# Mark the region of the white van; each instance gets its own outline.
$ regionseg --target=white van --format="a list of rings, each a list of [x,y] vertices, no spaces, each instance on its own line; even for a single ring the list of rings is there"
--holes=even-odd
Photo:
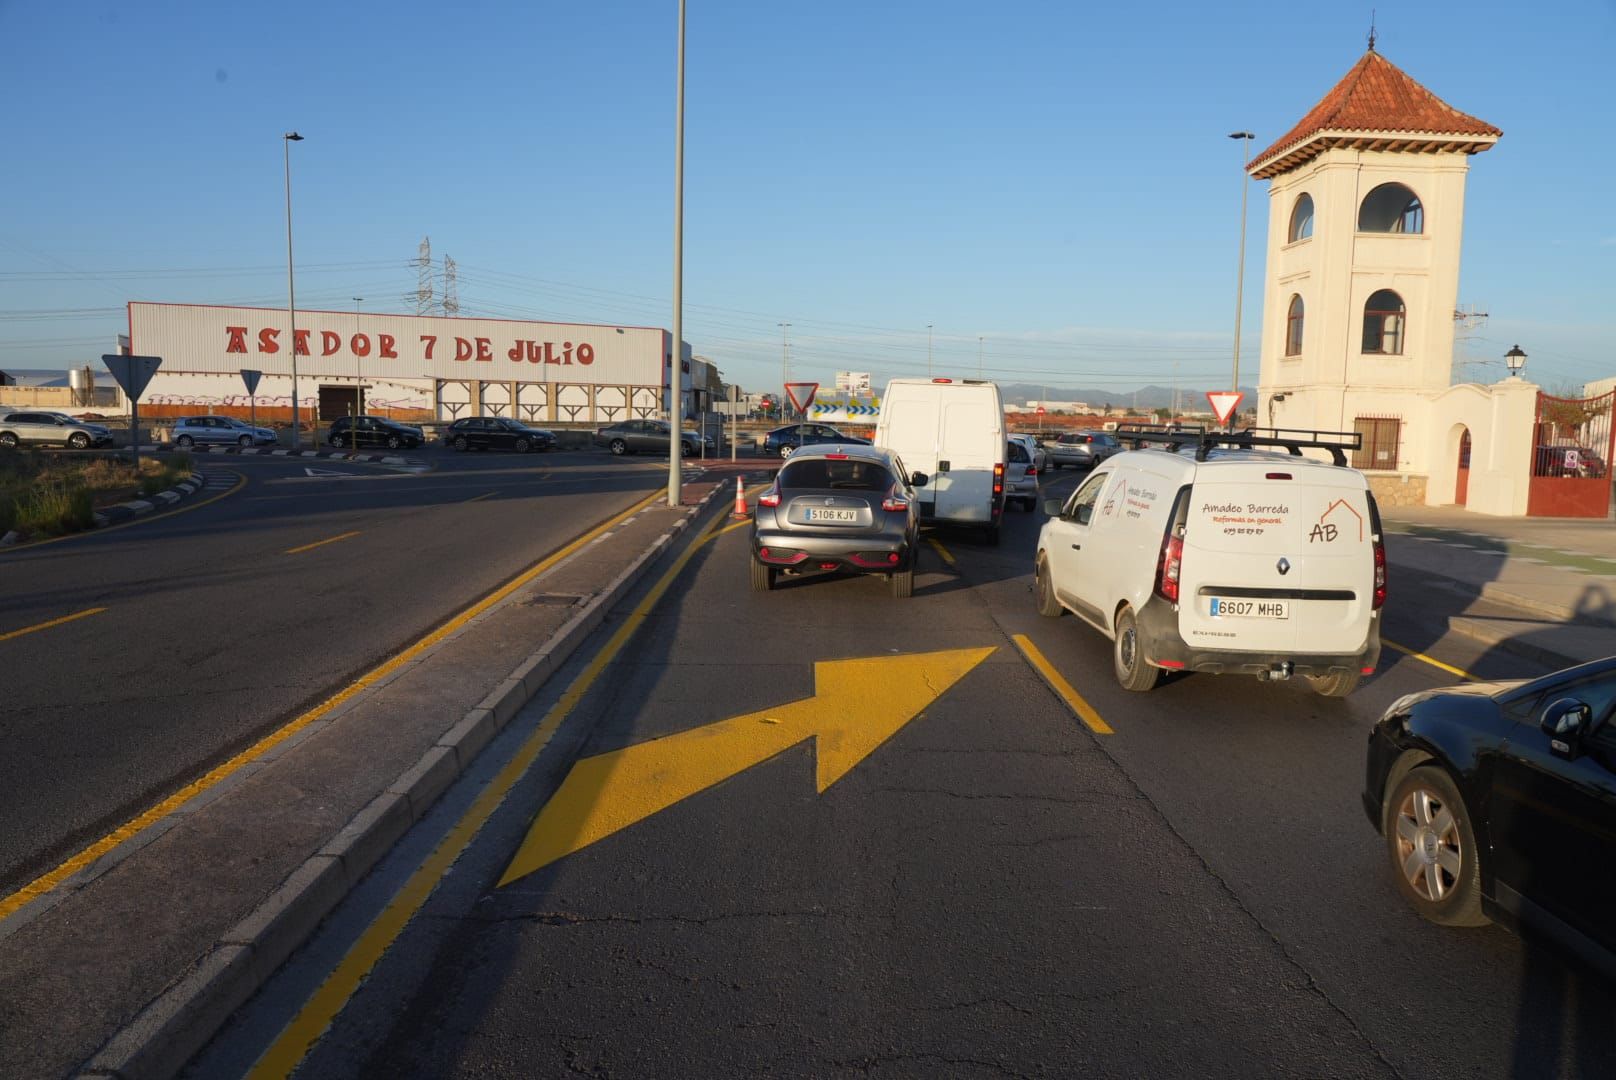
[[[1321,695],[1345,696],[1375,669],[1380,649],[1380,613],[1386,597],[1386,563],[1378,511],[1363,474],[1347,466],[1344,450],[1360,448],[1361,434],[1261,429],[1237,433],[1180,431],[1123,426],[1116,437],[1146,448],[1120,453],[1096,468],[1063,504],[1045,503],[1051,517],[1040,532],[1035,568],[1038,611],[1051,617],[1070,610],[1114,640],[1114,671],[1125,689],[1143,691],[1153,688],[1163,670],[1254,674],[1265,680],[1304,675]],[[1302,455],[1311,447],[1330,451],[1332,463]]]
[[[997,385],[987,381],[939,379],[893,379],[887,385],[875,434],[875,445],[895,452],[909,469],[925,474],[928,482],[916,487],[922,524],[975,525],[985,530],[989,543],[997,543],[1004,502],[1004,476],[1007,448],[1002,401]]]

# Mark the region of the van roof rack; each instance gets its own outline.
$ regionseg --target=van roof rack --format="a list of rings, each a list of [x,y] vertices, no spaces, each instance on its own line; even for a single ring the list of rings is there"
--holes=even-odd
[[[1169,425],[1129,425],[1119,427],[1113,434],[1120,440],[1132,441],[1137,448],[1150,443],[1167,444],[1175,452],[1186,446],[1195,446],[1195,460],[1204,462],[1213,448],[1219,446],[1246,449],[1258,447],[1276,447],[1285,449],[1294,456],[1302,456],[1304,448],[1328,449],[1335,465],[1345,467],[1347,463],[1345,451],[1362,449],[1362,433],[1300,429],[1257,427],[1231,432]]]

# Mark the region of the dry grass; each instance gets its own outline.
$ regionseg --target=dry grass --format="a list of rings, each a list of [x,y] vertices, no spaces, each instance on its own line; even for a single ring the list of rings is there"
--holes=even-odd
[[[140,494],[149,495],[165,490],[192,473],[189,455],[174,455],[166,459],[142,458],[138,475],[127,460],[110,458],[62,458],[32,452],[0,449],[0,535],[15,529],[26,536],[59,535],[93,527],[94,508]]]

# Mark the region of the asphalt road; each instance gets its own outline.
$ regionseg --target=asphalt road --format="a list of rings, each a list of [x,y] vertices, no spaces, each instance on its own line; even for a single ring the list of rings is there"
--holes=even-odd
[[[88,611],[81,618],[0,640],[0,723],[7,751],[0,755],[0,897],[306,708],[588,528],[666,483],[666,467],[589,450],[525,456],[423,450],[410,457],[437,467],[426,473],[341,461],[207,455],[198,458],[216,494],[244,476],[246,486],[211,504],[163,518],[0,555],[0,636]]]
[[[301,1062],[298,1076],[1065,1076],[1609,1076],[1616,1053],[1611,988],[1553,951],[1495,928],[1450,931],[1424,923],[1402,905],[1359,801],[1367,729],[1395,696],[1453,681],[1444,671],[1388,648],[1378,674],[1347,701],[1239,677],[1179,676],[1145,697],[1116,687],[1105,640],[1075,620],[1037,617],[1028,574],[1039,515],[1015,514],[997,550],[941,535],[952,564],[930,551],[911,601],[894,601],[877,578],[813,579],[761,595],[747,591],[745,530],[724,533],[702,550],[368,976],[311,1052],[280,1043],[269,1063]],[[815,661],[985,648],[993,653],[821,794],[815,764],[846,749],[824,737],[773,753],[713,748],[746,735],[726,724],[689,753],[734,775],[656,813],[609,786],[633,774],[633,745],[742,716],[746,726],[791,722],[780,706],[815,695]],[[242,1075],[463,812],[504,754],[550,703],[542,698],[193,1067],[192,1076]],[[579,758],[608,762],[593,805],[626,813],[631,824],[556,860],[498,886],[529,850],[529,827]],[[1443,636],[1452,596],[1432,584],[1394,579],[1384,636],[1480,676],[1534,675],[1534,665]],[[1111,734],[1091,732],[1035,675],[1012,641],[1024,633],[1088,701]],[[821,718],[855,733],[901,692],[876,676],[851,686]]]

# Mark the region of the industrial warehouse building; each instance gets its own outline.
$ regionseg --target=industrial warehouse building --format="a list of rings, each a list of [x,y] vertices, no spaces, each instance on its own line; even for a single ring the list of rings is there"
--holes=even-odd
[[[346,312],[295,311],[297,397],[302,416],[328,421],[354,412],[362,386],[364,410],[400,419],[449,421],[465,415],[498,415],[536,423],[605,423],[663,415],[672,350],[671,334],[658,328]],[[285,309],[134,302],[128,305],[130,352],[161,357],[163,362],[141,399],[142,414],[159,417],[255,407],[260,422],[289,421],[292,415],[293,375],[288,313]],[[683,344],[681,369],[686,412],[714,378]],[[263,372],[255,394],[249,399],[241,371]]]

